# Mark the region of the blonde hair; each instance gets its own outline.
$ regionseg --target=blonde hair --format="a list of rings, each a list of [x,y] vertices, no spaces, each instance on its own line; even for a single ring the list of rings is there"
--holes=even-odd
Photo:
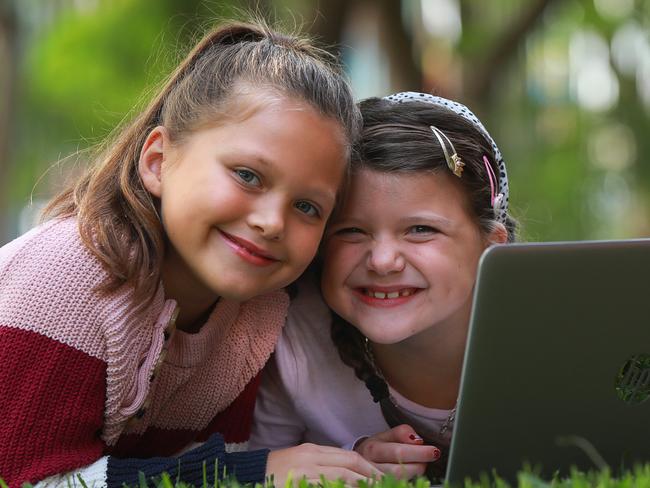
[[[165,125],[172,140],[177,142],[206,124],[218,122],[225,114],[226,104],[234,97],[237,84],[245,83],[278,91],[282,95],[298,98],[339,123],[350,147],[355,139],[361,123],[350,89],[333,57],[303,38],[280,33],[261,23],[246,23],[232,22],[212,30],[192,50],[169,77],[159,92],[142,112],[112,138],[104,142],[88,170],[76,182],[53,199],[44,211],[44,217],[77,217],[81,239],[108,271],[109,279],[99,291],[110,292],[128,283],[135,287],[135,300],[146,300],[153,297],[158,287],[165,243],[164,232],[152,197],[144,187],[138,172],[139,155],[147,136],[156,126]]]

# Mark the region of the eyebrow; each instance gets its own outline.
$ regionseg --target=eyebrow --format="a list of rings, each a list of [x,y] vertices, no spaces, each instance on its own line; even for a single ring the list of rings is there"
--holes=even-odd
[[[411,225],[418,224],[423,222],[433,223],[440,226],[445,227],[453,227],[454,223],[453,221],[444,217],[437,215],[430,215],[419,215],[411,216],[400,219],[405,225]]]
[[[249,154],[243,153],[245,154],[245,158],[269,168],[273,167],[274,165],[265,158],[262,156],[255,153],[251,153]]]
[[[336,193],[328,190],[316,188],[307,188],[306,191],[312,195],[317,199],[321,199],[328,202],[333,204],[336,200]]]
[[[435,215],[418,215],[414,216],[410,216],[399,219],[400,225],[415,225],[424,223],[433,224],[447,228],[454,226],[454,222],[447,218]],[[332,225],[362,225],[367,222],[363,219],[356,216],[347,216],[343,217],[339,217],[332,222]]]

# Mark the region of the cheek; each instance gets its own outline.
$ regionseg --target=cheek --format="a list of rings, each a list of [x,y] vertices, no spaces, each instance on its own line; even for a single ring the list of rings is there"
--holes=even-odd
[[[219,208],[223,208],[229,211],[243,210],[248,201],[252,201],[251,194],[235,181],[233,177],[221,168],[216,168],[212,173],[197,181],[190,187],[190,191],[194,190],[202,195],[202,199],[209,205]]]
[[[341,282],[338,278],[339,273],[335,266],[329,266],[325,265],[321,279],[321,290],[325,303],[338,314],[342,314],[346,308],[342,306],[342,300],[341,293],[342,289]]]
[[[459,250],[460,252],[455,257],[456,262],[455,263],[458,274],[463,277],[469,282],[473,283],[476,279],[478,264],[479,261],[484,248],[479,242],[474,245],[469,245]]]
[[[324,248],[323,277],[323,286],[326,287],[332,292],[341,287],[352,272],[359,261],[359,251],[356,246],[341,242],[331,242]]]
[[[354,252],[354,246],[341,240],[335,236],[330,236],[328,240],[327,238],[323,247],[323,257],[326,265],[332,265],[343,260],[349,260],[349,256]]]
[[[294,261],[303,265],[309,264],[315,256],[322,237],[324,226],[307,226],[299,223],[295,232],[291,232],[291,236],[288,240],[290,251]]]
[[[472,292],[476,279],[476,271],[477,261],[472,255],[459,256],[453,261],[449,261],[445,264],[444,273],[447,283],[449,293],[455,295],[462,299],[466,299],[466,296]]]
[[[167,210],[188,219],[187,223],[202,221],[210,221],[216,218],[227,221],[237,217],[247,212],[248,200],[245,193],[238,189],[235,183],[214,172],[210,174],[199,175],[191,172],[179,173],[173,179],[167,182],[167,192],[162,199],[163,207],[168,206]]]
[[[332,295],[337,288],[339,288],[340,281],[338,277],[340,273],[335,264],[325,261],[324,263],[322,275],[321,280],[321,285],[322,291],[326,298]]]

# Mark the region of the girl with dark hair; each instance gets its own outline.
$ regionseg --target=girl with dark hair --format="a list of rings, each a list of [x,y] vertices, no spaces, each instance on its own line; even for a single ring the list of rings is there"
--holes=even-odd
[[[482,252],[490,245],[515,240],[515,222],[507,215],[508,189],[505,166],[499,150],[478,119],[463,105],[435,96],[410,92],[360,102],[364,128],[353,159],[351,181],[342,203],[329,222],[322,248],[320,271],[302,278],[273,361],[268,365],[256,407],[251,444],[276,448],[305,442],[353,448],[383,471],[408,478],[426,472],[433,478],[443,475],[453,422],[478,261]]]
[[[139,471],[148,479],[167,471],[173,479],[201,486],[205,472],[211,485],[215,473],[233,475],[241,482],[261,482],[270,473],[281,483],[291,467],[299,474],[357,479],[378,472],[367,460],[339,449],[305,447],[268,454],[267,450],[246,452],[259,372],[270,356],[284,323],[289,300],[282,288],[297,278],[313,258],[348,166],[350,149],[361,122],[348,86],[330,57],[301,38],[276,32],[263,25],[231,23],[210,32],[184,59],[146,109],[102,147],[86,174],[50,203],[48,221],[0,249],[0,455],[0,476],[13,488],[27,481],[51,486],[76,484],[79,474],[89,487],[137,485]]]

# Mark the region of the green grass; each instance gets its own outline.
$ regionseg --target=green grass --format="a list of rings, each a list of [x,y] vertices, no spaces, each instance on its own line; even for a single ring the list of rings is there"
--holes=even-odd
[[[486,475],[477,481],[467,480],[462,488],[607,488],[650,488],[650,463],[624,473],[618,477],[612,476],[609,470],[582,472],[575,470],[571,472],[570,476],[563,478],[557,477],[551,480],[542,479],[530,471],[524,471],[519,474],[517,485],[512,485],[495,475]],[[390,476],[386,476],[379,480],[359,483],[359,488],[427,488],[430,484],[424,477],[412,481],[398,480]],[[169,476],[164,475],[155,488],[244,488],[234,480],[217,481],[214,485],[208,485],[204,482],[203,487],[192,487],[182,483],[174,483]],[[292,483],[297,488],[349,488],[341,481],[333,481],[322,478],[320,484],[312,484],[303,479],[294,482],[290,479],[285,483],[284,488],[291,488]],[[144,480],[141,480],[140,488],[145,488]],[[253,488],[263,488],[259,484]]]
[[[617,488],[650,488],[650,463],[625,472],[621,476],[615,477],[607,469],[600,471],[582,472],[575,470],[567,477],[548,480],[542,479],[530,471],[523,471],[519,474],[517,485],[512,485],[494,475],[486,475],[477,480],[466,480],[462,488]],[[205,475],[202,486],[196,487],[173,479],[165,473],[158,480],[146,480],[142,475],[137,486],[123,488],[147,488],[153,486],[157,488],[263,488],[262,484],[250,485],[243,485],[232,479],[218,480],[213,483],[208,484]],[[390,476],[386,476],[379,480],[358,483],[358,488],[428,488],[429,482],[423,478],[410,481],[398,480]],[[291,488],[292,484],[297,488],[349,488],[341,481],[333,481],[322,478],[320,483],[312,484],[303,479],[294,481],[290,479],[284,484],[284,488]],[[70,479],[69,488],[89,488],[80,478],[75,484]],[[0,479],[0,488],[7,488],[6,484]],[[25,484],[22,488],[31,488],[31,485]],[[272,479],[266,487],[272,486]]]

